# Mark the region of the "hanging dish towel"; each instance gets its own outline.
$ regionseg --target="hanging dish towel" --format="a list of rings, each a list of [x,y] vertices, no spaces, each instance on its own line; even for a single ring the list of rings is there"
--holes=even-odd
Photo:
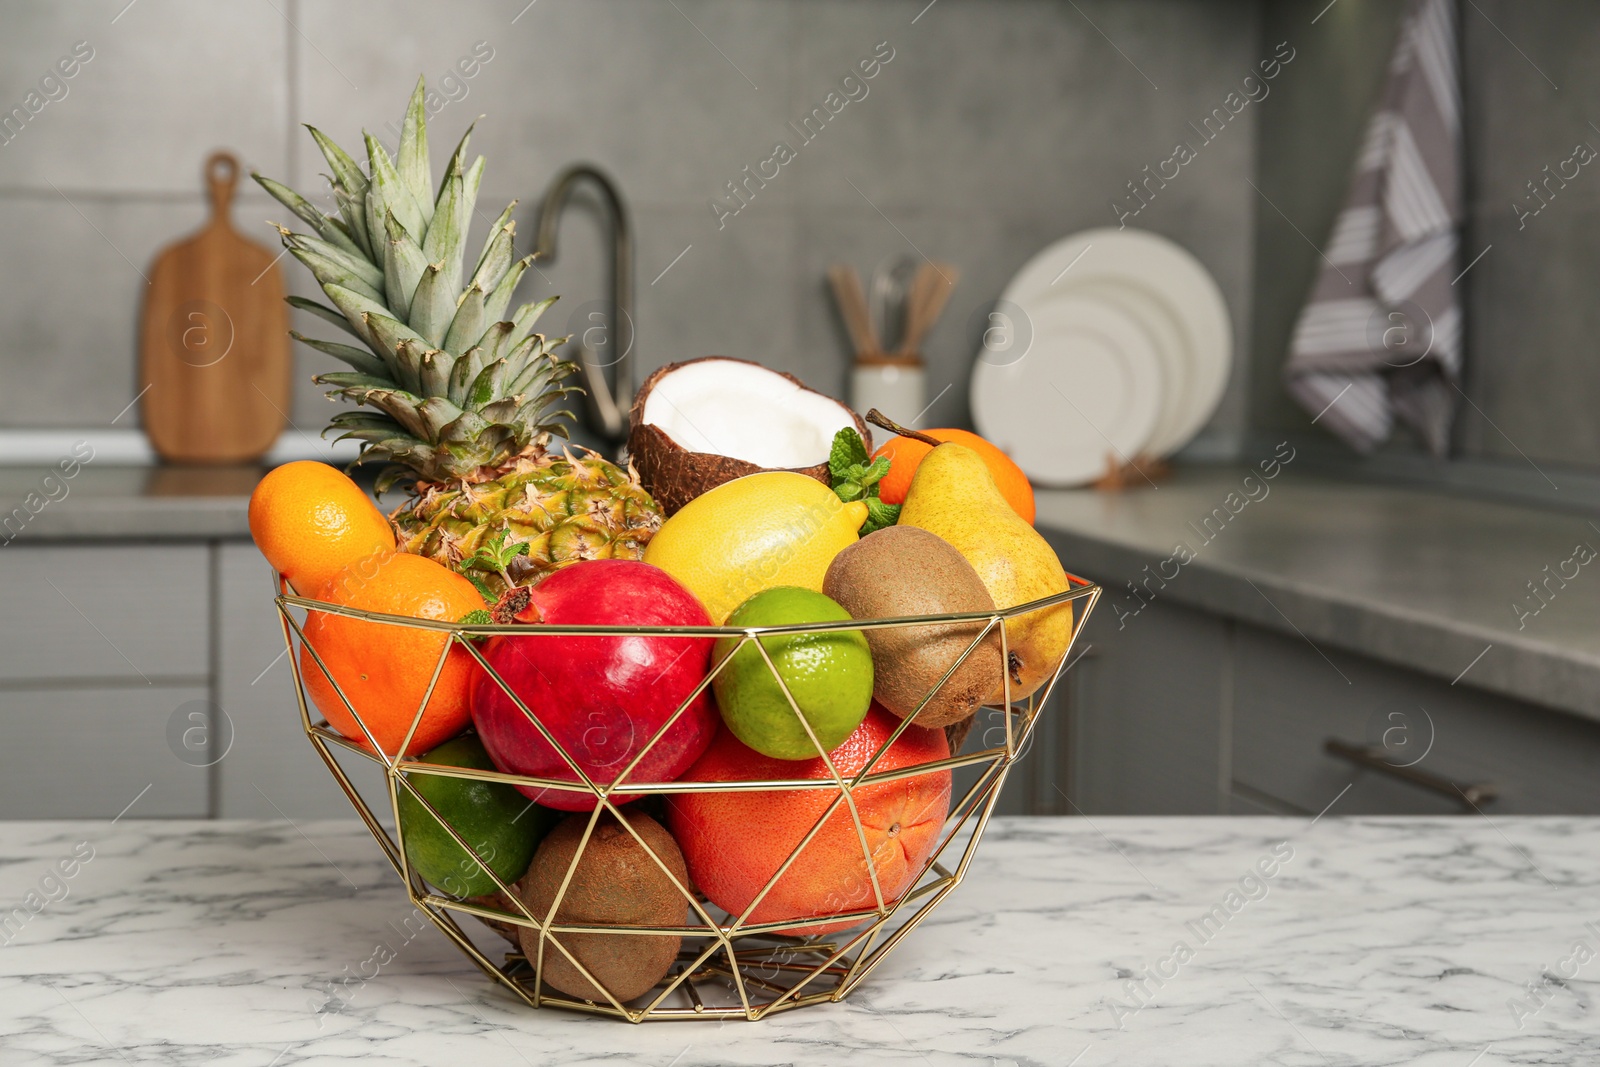
[[[1295,328],[1285,373],[1288,391],[1319,422],[1356,449],[1366,453],[1388,438],[1396,417],[1415,430],[1436,457],[1447,452],[1461,366],[1462,323],[1456,288],[1459,225],[1462,221],[1460,103],[1454,0],[1409,0],[1380,105],[1369,123],[1345,204],[1322,256],[1324,264]]]

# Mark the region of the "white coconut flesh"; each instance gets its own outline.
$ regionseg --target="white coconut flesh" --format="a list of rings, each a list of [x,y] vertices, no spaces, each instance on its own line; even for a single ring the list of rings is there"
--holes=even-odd
[[[655,427],[687,451],[728,456],[766,468],[802,468],[826,462],[837,430],[856,426],[852,413],[842,404],[763,367],[733,360],[701,359],[657,379],[646,398],[640,421]]]

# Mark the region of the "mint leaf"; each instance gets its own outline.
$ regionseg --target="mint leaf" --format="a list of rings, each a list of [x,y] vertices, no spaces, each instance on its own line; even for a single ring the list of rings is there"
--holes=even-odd
[[[492,587],[488,585],[485,579],[469,570],[462,570],[462,574],[472,583],[487,604],[495,604],[498,599],[498,594]]]
[[[863,536],[897,523],[901,508],[900,504],[886,504],[874,495],[867,499],[868,519],[859,532]]]
[[[832,442],[828,464],[831,477],[835,484],[844,479],[849,468],[854,465],[864,465],[868,462],[869,456],[862,438],[858,431],[852,427],[844,427],[837,432]]]
[[[891,462],[888,456],[881,456],[862,471],[860,479],[863,486],[874,486],[890,471]]]
[[[878,482],[890,471],[891,463],[887,455],[871,461],[859,432],[851,428],[840,429],[833,442],[829,462],[831,485],[836,495],[842,502],[865,501],[868,508],[868,518],[859,531],[861,537],[896,523],[901,506],[885,504],[879,498]]]

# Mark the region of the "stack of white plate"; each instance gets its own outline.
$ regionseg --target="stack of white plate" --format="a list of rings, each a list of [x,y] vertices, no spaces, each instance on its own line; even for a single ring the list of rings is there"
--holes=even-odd
[[[1107,472],[1108,462],[1126,463],[1138,458],[1164,458],[1182,447],[1206,424],[1223,395],[1232,361],[1231,327],[1221,291],[1205,268],[1179,245],[1146,231],[1108,228],[1086,231],[1059,241],[1034,257],[1011,281],[991,316],[971,381],[971,405],[977,432],[1006,451],[1036,485],[1057,486],[1083,485]]]

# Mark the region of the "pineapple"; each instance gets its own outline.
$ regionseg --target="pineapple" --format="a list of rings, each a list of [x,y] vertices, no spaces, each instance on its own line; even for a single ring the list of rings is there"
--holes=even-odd
[[[362,408],[335,414],[328,429],[364,443],[358,462],[383,461],[379,491],[411,477],[412,496],[391,515],[402,549],[434,559],[465,574],[491,601],[511,586],[529,584],[566,562],[597,558],[640,558],[662,515],[631,469],[624,471],[594,453],[551,445],[570,413],[551,407],[576,388],[566,383],[572,368],[552,351],[567,339],[549,339],[532,329],[555,298],[523,304],[507,317],[512,294],[533,256],[514,258],[514,202],[499,216],[462,287],[465,243],[483,170],[483,157],[463,163],[471,128],[456,148],[435,199],[428,156],[423,82],[420,78],[409,104],[395,158],[367,133],[368,172],[315,127],[309,130],[329,165],[338,216],[325,215],[306,199],[273,179],[252,175],[268,192],[316,232],[311,236],[279,228],[285,245],[314,275],[334,307],[291,296],[290,303],[341,327],[367,347],[293,336],[353,368],[316,377],[333,398],[350,399]]]

